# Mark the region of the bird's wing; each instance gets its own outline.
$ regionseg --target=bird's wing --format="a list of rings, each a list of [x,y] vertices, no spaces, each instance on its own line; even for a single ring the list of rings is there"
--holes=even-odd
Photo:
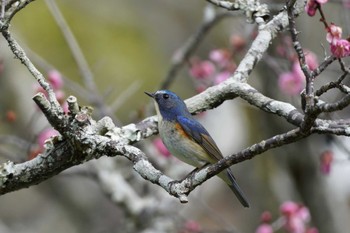
[[[178,116],[177,121],[182,128],[185,133],[202,147],[208,154],[212,160],[211,164],[212,163],[217,161],[223,158],[222,154],[214,141],[204,127],[198,122],[192,118],[182,116]],[[239,187],[230,169],[226,169],[226,172],[219,173],[219,177],[223,179],[229,186],[235,194],[244,207],[249,207],[249,203],[246,198],[242,191]]]
[[[196,142],[210,155],[211,159],[215,162],[223,158],[222,154],[214,141],[205,128],[198,122],[194,119],[187,117],[182,116],[178,116],[177,119],[178,122],[183,129],[185,133],[189,136]]]

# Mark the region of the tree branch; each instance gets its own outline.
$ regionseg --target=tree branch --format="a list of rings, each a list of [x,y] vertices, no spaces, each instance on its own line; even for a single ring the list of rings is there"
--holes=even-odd
[[[233,2],[222,0],[207,0],[207,2],[211,3],[219,7],[226,9],[230,11],[239,11],[237,10],[243,11],[249,22],[253,22],[255,21],[257,17],[259,17],[267,19],[269,16],[269,12],[268,8],[266,4],[260,4],[260,2],[255,0],[237,0]]]

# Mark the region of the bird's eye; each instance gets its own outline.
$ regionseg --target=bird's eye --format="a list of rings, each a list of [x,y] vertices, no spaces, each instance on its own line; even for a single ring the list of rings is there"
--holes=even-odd
[[[169,97],[169,95],[167,94],[163,94],[163,98],[166,99],[170,98]]]

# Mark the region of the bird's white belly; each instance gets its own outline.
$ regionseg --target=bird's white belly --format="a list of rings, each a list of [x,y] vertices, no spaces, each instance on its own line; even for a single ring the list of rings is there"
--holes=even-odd
[[[163,142],[170,152],[171,154],[175,156],[182,161],[193,166],[197,167],[201,167],[205,164],[208,163],[206,158],[207,154],[202,147],[198,145],[198,144],[191,140],[185,140],[182,134],[176,130],[172,123],[166,122],[162,120],[159,123],[159,131]]]

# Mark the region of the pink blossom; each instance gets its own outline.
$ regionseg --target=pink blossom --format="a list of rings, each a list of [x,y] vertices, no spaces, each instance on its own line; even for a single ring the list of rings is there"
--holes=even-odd
[[[310,213],[308,208],[302,205],[300,205],[298,210],[297,212],[297,216],[302,220],[305,222],[309,222],[311,218]]]
[[[333,158],[334,156],[332,151],[327,150],[323,152],[320,157],[320,168],[322,173],[327,175],[329,174],[331,170],[331,166],[333,162]]]
[[[65,95],[64,91],[60,90],[56,90],[55,93],[56,98],[60,104],[63,104],[65,101]]]
[[[48,72],[47,77],[48,75],[48,80],[52,86],[52,88],[56,90],[62,88],[64,83],[64,82],[61,75],[58,71],[54,70],[52,70]]]
[[[184,227],[187,231],[188,232],[197,233],[201,232],[201,227],[199,223],[193,220],[189,220],[185,223],[185,227]]]
[[[318,60],[316,55],[313,52],[309,51],[305,51],[305,62],[308,66],[310,70],[313,70],[317,68],[319,64],[318,65]],[[298,76],[303,79],[305,78],[305,76],[300,66],[300,63],[297,61],[296,60],[293,64],[292,69],[292,73],[297,76]]]
[[[342,3],[343,1],[343,5],[346,9],[350,9],[350,0],[343,0]]]
[[[200,85],[197,85],[195,89],[196,89],[197,93],[200,93],[206,90],[207,88],[207,86],[203,84],[198,84]]]
[[[287,94],[292,95],[296,95],[300,93],[303,88],[305,80],[305,76],[302,70],[298,61],[294,61],[292,68],[292,72],[288,72],[282,73],[279,77],[278,83],[281,90]],[[311,70],[313,70],[317,68],[319,64],[318,65],[317,57],[313,52],[309,51],[305,51],[305,61],[308,66]]]
[[[343,39],[339,39],[337,40],[333,40],[333,42],[331,44],[331,52],[334,56],[338,58],[342,58],[350,55],[350,42],[347,40]]]
[[[283,203],[280,208],[282,214],[285,218],[285,222],[284,227],[288,232],[293,233],[305,233],[306,227],[306,222],[307,224],[310,220],[310,214],[308,208],[291,201],[286,201],[288,202]]]
[[[327,33],[326,38],[327,40],[330,44],[330,48],[331,52],[334,56],[338,58],[342,58],[350,55],[350,43],[348,40],[342,39],[341,40],[342,32],[342,28],[337,26],[333,24],[331,24],[327,29]]]
[[[190,75],[195,78],[200,79],[204,79],[208,78],[212,75],[213,75],[215,71],[215,67],[213,63],[207,60],[203,61],[198,61],[194,62],[190,68]]]
[[[12,110],[8,110],[6,113],[6,118],[7,122],[10,122],[11,123],[16,121],[17,117],[17,116],[16,112]]]
[[[46,96],[47,96],[47,92],[37,83],[36,82],[33,86],[34,92],[37,93],[41,92],[42,93]]]
[[[262,223],[264,224],[262,224],[256,229],[255,233],[273,233],[273,229],[270,224]]]
[[[300,65],[299,61],[295,61],[292,66],[292,73],[296,76],[301,77],[299,78],[305,79],[305,76],[300,66]]]
[[[308,15],[312,17],[313,16],[316,14],[317,6],[318,8],[318,3],[314,0],[309,0],[305,7],[305,11],[306,11]]]
[[[212,50],[209,54],[209,58],[214,62],[220,66],[223,67],[227,66],[225,65],[230,62],[230,56],[231,58],[230,52],[226,49],[214,49],[216,50]]]
[[[305,53],[305,61],[309,68],[309,69],[313,70],[317,68],[319,66],[318,61],[316,54],[310,51],[306,50]]]
[[[287,201],[282,204],[281,203],[280,209],[281,213],[286,216],[290,216],[294,214],[298,211],[299,207],[300,206],[296,203],[291,201]]]
[[[237,64],[235,62],[231,61],[232,62],[228,62],[224,68],[224,70],[229,72],[232,73],[237,69]]]
[[[167,158],[170,157],[171,154],[165,146],[162,141],[160,137],[156,138],[153,142],[153,144],[157,150],[160,154]]]
[[[69,111],[68,107],[68,103],[66,101],[60,106],[62,106],[63,112],[67,114]]]
[[[284,226],[285,229],[290,233],[305,233],[305,229],[306,229],[305,223],[302,219],[297,216],[292,215],[294,216],[289,217],[286,222]]]
[[[307,228],[306,233],[319,233],[318,229],[314,227],[308,229]]]
[[[266,223],[271,222],[272,216],[270,212],[269,211],[265,211],[261,214],[261,218],[260,216],[262,222]]]
[[[316,14],[317,7],[320,5],[324,4],[328,2],[328,0],[309,0],[306,5],[305,7],[305,11],[306,11],[308,15],[312,17],[313,16]]]
[[[45,129],[41,132],[40,133],[37,138],[37,142],[40,148],[43,149],[44,147],[45,141],[51,137],[59,135],[59,134],[55,129],[51,128],[46,128],[48,129]]]
[[[280,46],[279,44],[276,48],[276,51],[279,56],[284,57],[286,56],[287,52],[286,46],[280,44]]]
[[[230,38],[230,42],[233,48],[235,48],[235,50],[241,50],[245,47],[247,42],[246,41],[242,36],[237,34],[233,34]]]
[[[336,24],[331,23],[331,24],[327,29],[328,32],[327,33],[326,38],[329,43],[333,43],[334,40],[337,40],[341,38],[342,34],[342,28],[335,25]]]
[[[230,77],[231,73],[227,71],[224,71],[219,73],[215,76],[214,83],[216,85],[226,80]]]
[[[296,95],[300,94],[300,93],[303,88],[305,79],[298,74],[297,74],[293,72],[285,72],[280,75],[278,81],[279,88],[285,93],[291,95]]]

